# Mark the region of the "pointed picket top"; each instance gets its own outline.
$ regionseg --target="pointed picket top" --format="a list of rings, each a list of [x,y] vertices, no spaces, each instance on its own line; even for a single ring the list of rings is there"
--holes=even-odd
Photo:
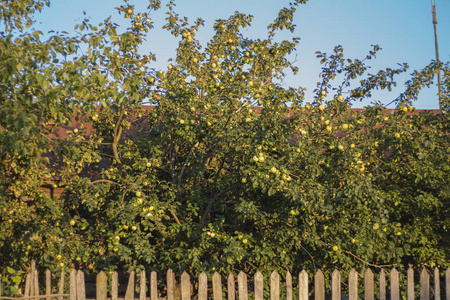
[[[396,268],[393,268],[390,273],[390,280],[391,300],[400,300],[400,294],[399,277],[399,273]]]
[[[414,271],[410,266],[407,272],[407,300],[413,300],[415,299],[414,284]]]
[[[299,274],[299,281],[298,285],[299,289],[299,300],[308,300],[309,291],[308,284],[308,273],[304,270],[302,270]]]
[[[166,276],[167,282],[167,300],[175,300],[175,277],[174,273],[172,269],[169,269],[167,272]]]
[[[102,271],[101,272],[97,274],[96,281],[96,300],[106,300],[107,298],[107,278],[106,274]]]
[[[331,282],[332,286],[332,300],[340,300],[341,298],[341,276],[340,272],[336,269],[335,269],[332,274]]]
[[[429,274],[426,269],[424,266],[420,274],[420,299],[430,299],[430,281],[429,283],[430,278]]]
[[[240,271],[237,278],[238,282],[238,294],[239,300],[248,300],[248,291],[247,280],[247,276],[244,272]]]
[[[358,274],[355,269],[352,268],[349,273],[348,277],[349,291],[349,300],[357,300],[358,298]]]
[[[325,300],[325,287],[324,276],[321,270],[318,270],[314,276],[314,289],[315,289],[314,293],[315,297],[315,300]]]
[[[135,282],[135,273],[136,272],[132,271],[130,273],[127,287],[124,300],[134,300]]]
[[[77,300],[77,271],[74,269],[72,269],[70,275],[70,294],[69,299],[72,300]]]
[[[221,277],[219,273],[215,271],[212,277],[213,295],[213,300],[222,300],[222,286]]]
[[[205,272],[203,272],[199,275],[198,290],[198,300],[207,300],[208,298],[208,278]]]
[[[139,287],[140,285],[139,292],[139,300],[146,300],[146,289],[147,285],[146,280],[146,274],[145,270],[142,270],[140,273],[140,280]]]
[[[374,300],[374,277],[373,273],[369,267],[365,272],[364,277],[364,300]]]
[[[227,299],[230,300],[235,300],[235,291],[236,293],[235,284],[235,280],[234,276],[232,272],[230,272],[227,278],[227,295],[228,295]]]
[[[77,300],[86,300],[85,280],[84,272],[82,270],[78,270],[76,276],[77,288]]]
[[[264,281],[263,274],[259,271],[257,271],[254,277],[254,284],[255,300],[263,300],[264,285]]]
[[[269,298],[272,300],[279,300],[280,298],[280,280],[279,275],[277,271],[273,271],[270,276],[270,293],[271,297]]]
[[[157,273],[156,271],[152,271],[150,274],[150,300],[158,300],[158,284]]]
[[[379,283],[380,295],[380,300],[386,300],[386,278],[385,271],[382,269],[381,268],[380,275]]]
[[[293,300],[293,291],[292,276],[290,272],[288,270],[286,273],[286,300]]]
[[[191,298],[191,290],[190,278],[189,274],[185,271],[182,273],[181,280],[181,300],[190,300]]]
[[[111,300],[118,300],[118,274],[117,272],[113,272],[111,282]]]
[[[441,293],[440,288],[440,278],[439,269],[436,267],[434,270],[434,277],[433,275],[434,283],[434,293],[435,297],[434,300],[439,300],[441,299],[440,294]]]

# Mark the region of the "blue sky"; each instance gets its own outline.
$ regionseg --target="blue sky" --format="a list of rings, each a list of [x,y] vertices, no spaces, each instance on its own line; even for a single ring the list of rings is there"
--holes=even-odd
[[[335,45],[343,45],[344,55],[349,58],[364,58],[373,44],[379,44],[382,49],[375,60],[370,61],[371,73],[387,67],[394,68],[400,63],[407,62],[410,66],[410,72],[397,78],[398,88],[391,93],[378,92],[373,94],[373,99],[387,104],[403,90],[404,82],[409,78],[408,74],[427,65],[435,56],[434,36],[432,23],[431,4],[429,0],[310,0],[307,4],[299,6],[294,21],[297,26],[294,36],[302,38],[294,58],[300,70],[298,75],[289,74],[283,84],[295,87],[301,86],[308,89],[306,101],[310,100],[322,66],[315,56],[315,51],[331,53]],[[254,15],[253,27],[242,30],[244,35],[253,38],[258,37],[265,38],[267,31],[266,26],[275,18],[280,8],[288,5],[289,1],[277,0],[178,0],[176,10],[182,16],[187,16],[192,22],[197,17],[201,17],[207,22],[196,37],[205,45],[213,33],[212,26],[216,19],[225,19],[236,11]],[[114,7],[120,5],[123,1],[113,0],[54,0],[49,8],[45,8],[43,12],[36,16],[37,21],[36,28],[45,32],[52,30],[60,30],[72,31],[73,27],[83,18],[83,10],[94,24],[111,15],[115,15]],[[153,67],[164,68],[167,64],[167,59],[174,56],[177,41],[162,30],[152,32],[140,51],[144,54],[149,51],[156,53],[158,61]],[[438,35],[440,59],[445,62],[450,61],[450,0],[436,0],[438,25]],[[437,86],[425,90],[414,106],[420,109],[438,109]],[[155,27],[161,27],[164,23],[164,16],[160,13],[154,16]],[[353,107],[363,107],[371,102],[354,103]],[[146,1],[138,0],[133,2],[144,8]],[[281,37],[288,38],[293,35],[286,34]]]

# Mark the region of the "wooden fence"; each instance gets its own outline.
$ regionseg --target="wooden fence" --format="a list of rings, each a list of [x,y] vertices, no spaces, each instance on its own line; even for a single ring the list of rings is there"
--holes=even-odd
[[[406,275],[406,286],[401,284],[399,273],[394,267],[387,275],[383,269],[377,276],[378,280],[374,280],[374,274],[369,268],[363,274],[359,274],[353,268],[348,275],[348,286],[342,279],[340,272],[336,269],[331,276],[331,290],[326,290],[326,279],[319,269],[311,279],[305,270],[298,274],[298,285],[294,285],[292,274],[288,271],[285,276],[285,282],[281,282],[282,290],[280,286],[280,275],[275,271],[271,273],[269,280],[270,300],[305,300],[312,299],[319,300],[330,299],[334,300],[341,299],[358,300],[356,299],[374,300],[376,295],[379,300],[398,300],[402,299],[400,291],[406,291],[406,300],[414,300],[416,295],[420,294],[420,299],[430,299],[441,300],[442,295],[445,300],[450,300],[450,268],[446,270],[445,276],[441,278],[439,270],[434,268],[432,280],[433,284],[430,284],[430,275],[426,269],[417,270],[415,274],[414,270],[410,268]],[[181,275],[179,284],[175,279],[175,273],[169,269],[166,274],[166,285],[164,290],[165,295],[163,299],[158,290],[158,280],[156,272],[151,272],[148,287],[146,273],[142,270],[139,275],[139,293],[135,296],[135,272],[130,272],[124,297],[119,298],[118,285],[119,287],[118,272],[111,274],[108,285],[108,277],[103,271],[96,276],[96,300],[162,300],[190,300],[194,298],[198,300],[249,300],[248,276],[241,271],[236,278],[231,272],[226,278],[226,290],[223,286],[224,280],[218,272],[214,273],[209,286],[207,273],[200,273],[198,280],[191,283],[191,276],[185,272]],[[24,293],[22,298],[2,297],[0,288],[0,299],[34,299],[61,300],[65,299],[74,300],[86,300],[86,287],[85,275],[83,271],[72,270],[70,274],[68,293],[65,293],[65,273],[62,272],[58,286],[53,291],[58,290],[57,294],[52,294],[51,275],[49,269],[45,273],[45,294],[40,294],[38,275],[33,264],[30,272],[26,276]],[[264,300],[264,276],[258,271],[253,278],[253,291],[251,299],[258,300]],[[416,288],[414,280],[414,275],[418,275],[420,285]],[[344,283],[347,287],[344,294],[341,287]]]

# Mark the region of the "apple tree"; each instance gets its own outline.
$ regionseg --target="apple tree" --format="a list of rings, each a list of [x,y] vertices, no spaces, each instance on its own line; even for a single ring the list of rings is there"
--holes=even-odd
[[[307,1],[296,1],[280,11],[264,38],[250,39],[241,30],[251,25],[252,16],[238,13],[214,23],[215,34],[205,46],[195,37],[205,22],[201,19],[191,21],[178,15],[174,1],[167,2],[165,30],[179,41],[175,57],[161,71],[153,68],[154,54],[139,50],[154,25],[151,15],[163,12],[160,1],[149,1],[147,9],[140,11],[127,0],[116,10],[129,25],[125,30],[109,18],[96,27],[86,19],[76,26],[77,36],[62,33],[48,37],[26,28],[32,21],[22,4],[30,2],[36,11],[48,2],[15,0],[9,10],[0,11],[6,28],[1,37],[0,57],[1,79],[0,133],[1,145],[0,260],[3,265],[23,270],[35,259],[41,266],[57,270],[74,267],[90,270],[139,270],[150,267],[157,270],[218,271],[293,270],[322,268],[326,272],[353,267],[423,265],[448,267],[450,190],[446,183],[449,177],[449,114],[414,113],[412,104],[423,86],[432,84],[434,73],[441,68],[444,74],[443,107],[448,110],[449,65],[434,62],[420,71],[415,71],[402,94],[393,98],[399,109],[388,111],[380,102],[358,111],[351,109],[352,104],[364,98],[372,98],[372,91],[379,89],[391,90],[396,84],[395,76],[408,70],[407,64],[368,74],[368,63],[381,48],[376,45],[364,59],[345,59],[342,47],[337,46],[331,54],[317,52],[323,67],[314,97],[305,101],[303,88],[284,87],[282,81],[287,72],[299,72],[290,59],[300,39],[280,40],[277,34],[282,30],[294,31],[293,17],[296,9]],[[65,187],[62,196],[51,198],[40,189],[47,181]]]

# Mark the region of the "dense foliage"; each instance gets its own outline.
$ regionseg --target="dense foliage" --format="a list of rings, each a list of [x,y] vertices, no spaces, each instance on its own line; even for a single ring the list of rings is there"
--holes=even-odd
[[[288,59],[299,39],[278,41],[276,33],[284,29],[293,31],[292,16],[299,5],[307,1],[297,1],[281,11],[264,39],[247,39],[239,30],[251,24],[251,16],[238,13],[214,24],[215,36],[203,47],[195,37],[203,21],[199,19],[192,23],[176,14],[174,2],[168,3],[166,29],[179,40],[177,55],[165,71],[152,69],[153,53],[143,54],[138,50],[151,26],[150,11],[162,10],[159,1],[150,0],[147,12],[139,12],[126,1],[117,10],[131,25],[125,30],[107,19],[96,28],[85,19],[77,28],[78,36],[57,35],[46,38],[39,32],[28,30],[31,20],[23,5],[38,10],[47,2],[15,0],[0,10],[4,30],[0,38],[0,223],[0,264],[23,270],[34,260],[53,270],[72,267],[97,270],[153,268],[158,270],[219,271],[291,270],[323,268],[327,272],[336,268],[389,265],[402,268],[409,264],[449,267],[450,227],[450,171],[449,114],[414,113],[412,103],[423,86],[432,84],[435,72],[442,68],[444,79],[442,105],[445,110],[449,108],[450,66],[435,62],[413,73],[404,93],[395,98],[399,109],[388,111],[380,103],[357,111],[351,109],[352,102],[371,97],[372,90],[393,88],[395,75],[407,71],[407,65],[368,74],[366,64],[380,49],[376,45],[364,59],[346,59],[339,45],[332,54],[317,53],[324,66],[314,98],[305,103],[302,89],[287,88],[279,83],[287,71],[298,72]],[[65,187],[61,197],[52,199],[40,189],[47,182]],[[63,139],[54,132],[62,128],[68,130]],[[154,105],[153,109],[143,108],[144,103]],[[95,174],[87,177],[87,169]]]

